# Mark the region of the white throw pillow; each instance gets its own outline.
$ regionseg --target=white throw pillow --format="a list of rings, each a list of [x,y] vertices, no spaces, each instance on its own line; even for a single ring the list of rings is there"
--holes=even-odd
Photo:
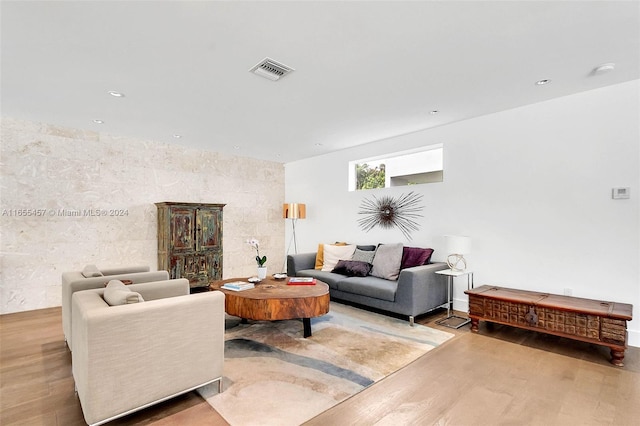
[[[356,245],[347,245],[339,246],[328,244],[324,244],[324,257],[323,262],[322,271],[332,271],[335,267],[339,260],[349,260],[351,259],[356,248]]]
[[[86,278],[97,277],[103,276],[103,275],[99,270],[96,265],[86,265],[82,271],[82,275]]]
[[[110,280],[106,287],[103,295],[105,302],[111,306],[114,306],[128,304],[143,302],[144,300],[140,294],[131,290],[120,280]]]

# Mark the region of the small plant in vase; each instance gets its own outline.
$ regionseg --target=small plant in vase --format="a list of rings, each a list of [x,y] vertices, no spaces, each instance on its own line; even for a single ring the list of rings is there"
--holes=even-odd
[[[257,263],[258,267],[258,278],[262,280],[262,279],[266,278],[266,272],[267,268],[264,266],[267,260],[267,256],[260,256],[259,247],[259,243],[257,239],[253,238],[246,241],[248,242],[246,243],[256,250],[256,255],[255,259]]]

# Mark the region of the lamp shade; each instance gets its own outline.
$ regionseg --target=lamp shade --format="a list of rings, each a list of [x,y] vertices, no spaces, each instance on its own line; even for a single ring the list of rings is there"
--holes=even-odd
[[[471,238],[466,236],[445,235],[445,242],[447,253],[452,254],[467,254],[471,252]]]
[[[284,203],[283,206],[283,218],[288,219],[302,219],[306,218],[306,205],[302,203]]]

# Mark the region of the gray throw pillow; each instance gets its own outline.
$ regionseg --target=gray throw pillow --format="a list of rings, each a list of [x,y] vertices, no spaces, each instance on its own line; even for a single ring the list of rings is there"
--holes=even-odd
[[[371,264],[373,263],[373,260],[376,252],[374,251],[367,251],[356,248],[351,260],[356,261],[365,262]]]
[[[111,280],[105,288],[103,296],[105,301],[108,305],[113,306],[136,303],[143,302],[144,300],[140,294],[129,289],[122,281],[116,280]]]
[[[403,243],[398,243],[396,244],[380,244],[375,253],[371,275],[389,280],[397,280],[399,275],[403,251]]]

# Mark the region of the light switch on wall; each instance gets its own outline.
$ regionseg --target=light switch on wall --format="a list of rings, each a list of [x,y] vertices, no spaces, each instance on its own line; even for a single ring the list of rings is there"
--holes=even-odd
[[[628,187],[618,187],[612,189],[612,198],[615,199],[629,199],[630,197],[630,188]]]

